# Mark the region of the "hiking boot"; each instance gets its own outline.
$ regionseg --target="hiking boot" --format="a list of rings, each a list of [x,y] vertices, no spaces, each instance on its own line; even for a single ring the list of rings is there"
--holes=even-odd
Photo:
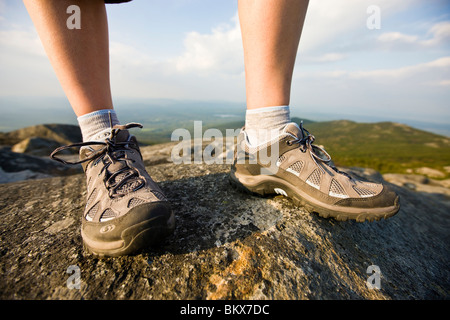
[[[244,127],[237,138],[237,148],[230,174],[230,182],[244,191],[260,195],[280,194],[290,198],[298,205],[302,206],[309,212],[315,212],[325,218],[331,217],[341,221],[351,219],[360,222],[367,220],[371,221],[391,217],[399,211],[399,197],[387,186],[380,183],[370,182],[341,171],[334,167],[328,153],[323,149],[313,144],[315,138],[300,124],[288,123],[280,135],[268,142],[254,148],[248,144],[247,135]],[[272,161],[267,161],[269,155]]]
[[[156,244],[173,231],[175,223],[174,215],[168,202],[162,191],[145,170],[144,164],[136,138],[128,133],[128,129],[135,127],[143,127],[139,124],[132,123],[125,125],[117,125],[112,128],[109,138],[103,141],[93,141],[74,144],[58,148],[51,154],[51,158],[66,164],[76,164],[81,163],[87,179],[87,198],[85,210],[82,219],[81,233],[85,248],[90,252],[99,256],[118,256],[136,253],[141,249]],[[69,162],[55,156],[58,152],[73,147],[80,147],[80,160],[76,162]]]

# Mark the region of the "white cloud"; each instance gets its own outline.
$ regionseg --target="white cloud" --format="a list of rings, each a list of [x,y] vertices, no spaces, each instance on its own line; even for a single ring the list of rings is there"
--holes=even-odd
[[[19,30],[13,29],[11,30],[0,30],[0,48],[13,54],[16,53],[32,55],[45,56],[45,52],[39,38],[37,34],[33,29],[29,30]]]
[[[422,38],[416,35],[409,35],[398,32],[387,32],[380,35],[377,40],[382,49],[397,50],[427,49],[431,47],[436,47],[441,45],[450,44],[450,21],[443,21],[432,26],[427,33],[427,38]]]
[[[380,111],[387,114],[394,110],[405,113],[426,107],[440,115],[446,112],[450,82],[450,58],[447,53],[442,53],[440,59],[435,58],[450,42],[450,21],[433,24],[421,35],[401,32],[395,27],[407,22],[389,20],[390,16],[409,7],[419,0],[322,0],[310,2],[303,33],[299,48],[300,54],[296,62],[302,65],[295,70],[291,103],[295,106],[320,106],[325,111],[357,110],[369,114]],[[237,13],[230,20],[203,33],[191,30],[185,34],[183,51],[177,56],[156,57],[140,48],[130,45],[126,38],[110,42],[112,90],[114,98],[158,98],[245,101],[244,69],[242,43]],[[10,24],[0,30],[0,68],[3,75],[0,79],[0,95],[64,95],[33,27],[14,27]],[[366,28],[367,7],[374,4],[381,8],[381,30],[374,31]],[[411,59],[403,59],[403,55],[390,55],[393,51],[407,48],[416,55]],[[381,54],[376,50],[388,48]],[[1,14],[7,21],[9,16]]]
[[[342,60],[346,58],[346,55],[341,53],[331,52],[333,53],[328,53],[316,56],[310,56],[302,57],[302,60],[308,62],[321,63],[334,62]]]
[[[150,55],[146,53],[141,51],[134,47],[125,43],[115,41],[111,41],[109,48],[110,54],[110,58],[114,65],[121,65],[125,64],[128,66],[136,66],[151,65],[156,63],[156,59],[152,59]]]
[[[164,77],[165,73],[170,71],[164,68],[164,66],[170,66],[164,61],[160,61],[153,58],[150,54],[125,43],[114,41],[110,41],[110,74],[112,91],[114,97],[133,97],[137,98],[154,97],[160,97],[168,94]]]
[[[48,95],[52,96],[63,93],[58,82],[38,36],[35,30],[31,29],[16,29],[0,30],[0,68],[2,76],[0,78],[0,95],[26,95],[43,96]]]
[[[450,87],[450,79],[446,79],[442,80],[437,83],[436,84],[436,85],[446,87]]]
[[[429,29],[429,34],[431,34],[432,38],[424,41],[425,46],[426,45],[433,46],[443,44],[449,44],[450,38],[450,21],[443,21],[432,26],[430,30]]]
[[[382,69],[369,71],[359,72],[352,72],[348,74],[355,79],[364,78],[378,78],[386,80],[393,79],[402,79],[409,78],[413,76],[418,76],[423,77],[424,74],[431,73],[436,76],[438,71],[444,71],[450,67],[450,57],[443,57],[429,62],[416,65],[399,68],[389,69]]]
[[[323,49],[332,45],[340,46],[342,39],[349,35],[369,36],[375,31],[367,29],[367,20],[370,16],[367,12],[368,7],[375,4],[380,8],[381,18],[381,27],[383,30],[383,21],[393,14],[406,8],[418,0],[404,0],[400,1],[384,0],[347,0],[343,1],[329,0],[321,0],[319,1],[310,1],[301,40],[299,51],[308,55],[323,51]],[[354,43],[358,43],[358,37],[354,37],[350,40]]]
[[[387,68],[363,71],[334,70],[326,71],[313,71],[298,73],[294,81],[291,101],[293,106],[300,106],[302,110],[333,114],[335,113],[364,116],[369,116],[387,119],[414,119],[426,121],[448,121],[450,114],[448,107],[450,81],[448,77],[450,73],[450,55],[423,63],[414,64],[405,67]]]
[[[232,19],[232,24],[224,24],[212,29],[211,33],[203,34],[194,31],[187,34],[184,42],[185,50],[183,54],[175,59],[176,69],[181,72],[199,72],[206,75],[218,74],[240,74],[243,70],[243,56],[241,34],[237,13]]]
[[[116,97],[165,98],[177,99],[212,100],[224,100],[241,101],[245,100],[243,54],[241,36],[237,13],[228,23],[221,24],[213,28],[207,33],[200,33],[195,31],[187,32],[184,41],[184,51],[178,56],[155,59],[149,54],[127,44],[114,41],[110,43],[112,89]]]
[[[388,33],[384,33],[379,36],[378,39],[381,42],[395,42],[412,43],[416,43],[418,39],[418,37],[416,36],[406,35],[399,32],[390,32]]]
[[[331,80],[336,80],[345,83],[349,81],[364,81],[382,84],[384,86],[389,86],[395,83],[411,84],[413,82],[418,85],[431,84],[441,85],[449,83],[447,79],[450,72],[450,55],[424,63],[397,68],[383,69],[378,69],[363,71],[356,71],[338,70],[311,72],[301,72],[297,74],[296,79],[309,79],[314,80],[323,79],[324,81]],[[365,83],[369,86],[371,84]]]

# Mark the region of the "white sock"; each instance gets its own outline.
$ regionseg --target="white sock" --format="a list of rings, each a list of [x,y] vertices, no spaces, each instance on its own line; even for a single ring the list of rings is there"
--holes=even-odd
[[[286,124],[290,122],[290,111],[289,106],[274,106],[248,110],[246,111],[245,126],[245,132],[247,133],[248,141],[251,146],[256,146],[268,141],[281,133]]]
[[[83,142],[92,141],[102,141],[106,139],[110,134],[112,127],[120,123],[116,114],[115,110],[109,109],[105,109],[92,112],[81,116],[77,118],[82,134]]]

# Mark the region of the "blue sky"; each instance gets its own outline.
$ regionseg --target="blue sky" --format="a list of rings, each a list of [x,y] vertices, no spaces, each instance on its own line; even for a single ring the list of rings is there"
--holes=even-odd
[[[381,119],[405,122],[420,121],[450,125],[450,0],[311,0],[295,66],[291,102],[292,114],[299,116],[321,115],[325,118]],[[110,34],[111,80],[114,100],[119,102],[125,99],[169,99],[237,102],[245,108],[244,69],[236,0],[136,0],[127,4],[107,6]],[[26,97],[39,101],[52,97],[65,97],[50,65],[30,19],[21,1],[13,0],[0,0],[0,99],[7,97],[11,102]],[[366,22],[370,15],[366,11],[371,4],[380,8],[380,29],[369,29]],[[0,110],[12,106],[0,104]]]

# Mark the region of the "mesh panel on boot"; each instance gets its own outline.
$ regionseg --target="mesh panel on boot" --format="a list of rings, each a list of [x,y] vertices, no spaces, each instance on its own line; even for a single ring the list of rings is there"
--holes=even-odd
[[[329,195],[332,196],[342,198],[347,198],[349,197],[346,193],[344,189],[340,183],[334,179],[333,178],[330,187]]]
[[[319,169],[315,169],[311,174],[306,181],[308,184],[317,189],[320,189],[321,175]]]

